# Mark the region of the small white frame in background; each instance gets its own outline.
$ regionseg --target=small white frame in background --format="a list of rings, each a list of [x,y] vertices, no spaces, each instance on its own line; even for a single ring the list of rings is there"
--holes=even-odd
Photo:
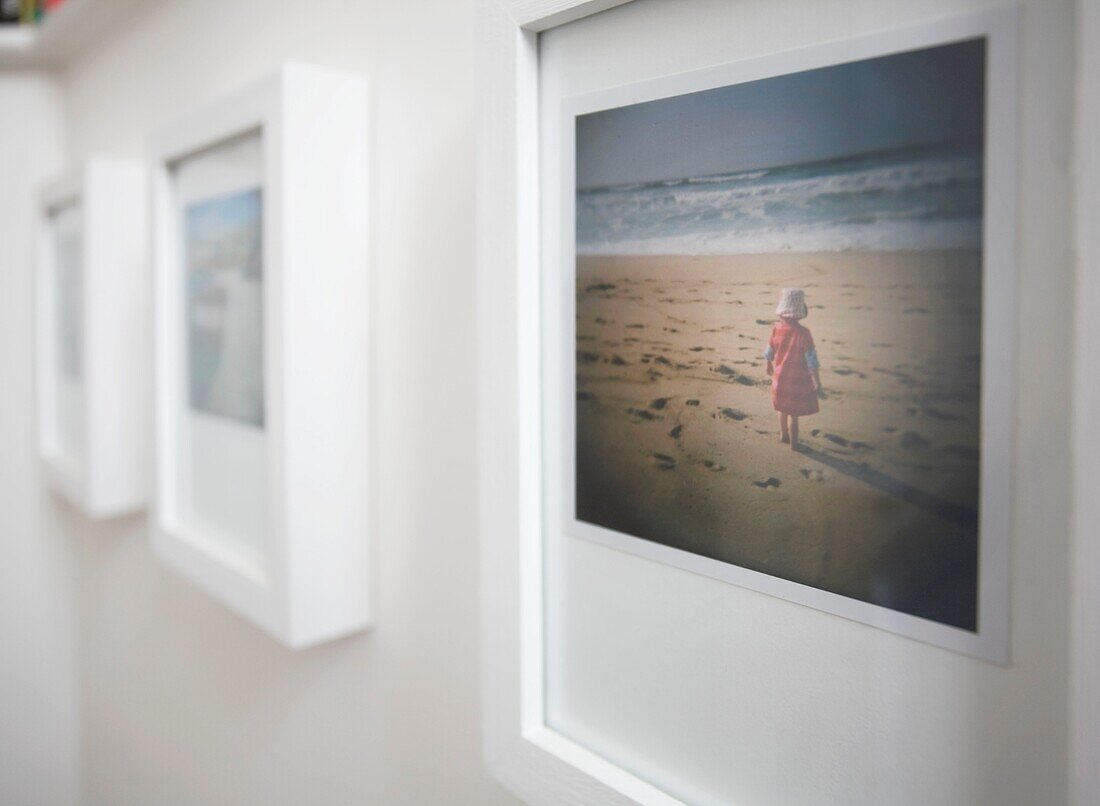
[[[103,158],[90,160],[78,174],[50,185],[42,191],[38,222],[38,248],[35,268],[38,414],[37,423],[39,453],[51,486],[89,518],[108,518],[140,511],[146,503],[148,467],[148,359],[147,346],[146,186],[144,167],[140,162]],[[67,234],[59,232],[63,219]],[[62,295],[68,308],[62,311]]]
[[[360,630],[369,624],[368,422],[369,418],[368,102],[366,80],[357,74],[302,65],[284,65],[278,72],[199,111],[154,136],[152,150],[154,237],[156,388],[156,491],[152,519],[154,551],[176,570],[289,647],[302,648]],[[262,423],[257,427],[205,414],[192,406],[187,377],[186,270],[182,204],[193,198],[194,180],[182,191],[184,167],[203,155],[203,187],[235,189],[248,175],[261,192],[262,292]],[[211,528],[194,518],[188,483],[216,498],[224,521]],[[235,534],[224,522],[250,524],[251,534]],[[251,168],[235,155],[251,141]]]

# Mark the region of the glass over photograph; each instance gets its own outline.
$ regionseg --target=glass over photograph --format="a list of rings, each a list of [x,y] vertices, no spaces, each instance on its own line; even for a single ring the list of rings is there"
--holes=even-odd
[[[77,225],[79,210],[76,206],[68,206],[54,215],[55,242],[55,314],[57,323],[56,344],[56,366],[62,376],[72,380],[81,380],[83,373],[83,275],[81,253],[82,244]]]
[[[188,357],[187,367],[190,405],[194,410],[232,419],[253,426],[264,426],[262,289],[263,285],[261,227],[262,199],[259,188],[192,203],[185,208]]]
[[[575,125],[576,304],[575,517],[581,522],[972,632],[978,625],[984,119],[986,44],[979,38],[579,115]]]

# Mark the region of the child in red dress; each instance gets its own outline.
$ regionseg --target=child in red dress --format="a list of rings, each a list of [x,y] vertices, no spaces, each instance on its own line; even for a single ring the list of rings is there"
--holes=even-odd
[[[818,413],[818,392],[820,388],[819,363],[811,332],[798,322],[808,315],[803,289],[783,288],[776,312],[780,320],[775,324],[764,355],[767,362],[767,373],[772,379],[771,391],[773,406],[779,414],[780,441],[791,445],[792,450],[799,450],[799,417]]]

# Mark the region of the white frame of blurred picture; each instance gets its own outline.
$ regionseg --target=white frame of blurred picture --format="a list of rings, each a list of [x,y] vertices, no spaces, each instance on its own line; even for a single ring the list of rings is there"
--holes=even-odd
[[[151,517],[153,546],[158,556],[190,580],[290,648],[302,648],[363,629],[370,621],[369,391],[370,275],[368,228],[368,93],[366,79],[356,73],[289,63],[251,85],[223,97],[155,134],[152,143],[154,263],[156,492]]]
[[[46,186],[40,194],[35,272],[36,331],[37,440],[41,460],[50,486],[89,518],[119,517],[143,509],[147,496],[149,434],[147,389],[149,358],[147,350],[146,181],[142,162],[94,157],[75,174]]]
[[[545,127],[551,142],[540,142],[539,33],[621,4],[615,0],[485,0],[480,13],[479,81],[483,95],[479,124],[479,249],[480,475],[484,643],[483,670],[485,755],[491,772],[529,803],[679,803],[675,797],[548,726],[545,715],[545,549],[550,521],[570,529],[570,479],[565,471],[571,425],[563,420],[574,400],[571,356],[574,350],[569,299],[573,296],[571,201],[555,206],[552,194],[572,196],[572,172],[563,167],[560,188],[540,187],[540,151],[569,157],[555,141],[572,121]],[[1016,17],[1012,10],[949,17],[932,23],[867,35],[630,85],[572,102],[564,115],[746,81],[987,34],[992,36],[989,132],[986,198],[993,202],[985,212],[992,229],[986,236],[985,335],[1001,345],[1014,345],[1016,157]],[[615,533],[584,536],[613,547],[1001,663],[1007,660],[1012,407],[983,408],[982,532],[979,633],[975,635],[891,611],[756,574],[723,563]],[[1011,399],[1012,349],[1003,348],[983,358],[983,394],[994,401]]]

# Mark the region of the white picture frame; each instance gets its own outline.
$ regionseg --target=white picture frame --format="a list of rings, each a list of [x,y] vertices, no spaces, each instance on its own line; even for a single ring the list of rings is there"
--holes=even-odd
[[[547,351],[560,351],[563,346],[544,342],[546,284],[541,270],[540,221],[539,33],[621,3],[539,2],[532,0],[482,0],[479,17],[479,82],[483,93],[478,135],[479,460],[482,576],[484,752],[489,772],[528,803],[680,803],[678,799],[545,724],[544,557],[543,530],[545,437],[544,368]],[[743,80],[868,56],[998,27],[1006,42],[1015,36],[1015,12],[996,11],[985,14],[963,15],[924,25],[738,63],[716,70],[741,71]],[[953,648],[1000,663],[1007,661],[1008,539],[988,558],[992,599],[982,603],[1002,609],[1004,618],[990,625],[986,640]],[[1015,98],[1000,97],[1001,113],[1012,119],[1000,159],[1008,172],[1006,188],[1015,182]],[[1014,279],[1005,279],[996,292],[1004,308],[994,328],[1012,340]],[[1011,471],[1008,461],[987,470],[1003,506],[1009,502]],[[1011,381],[1010,356],[996,361],[992,373],[998,388]],[[1014,261],[1014,248],[1011,242],[998,247],[995,259]],[[995,418],[995,433],[1012,428],[1010,412]],[[1009,532],[1007,505],[994,526]],[[1015,72],[1015,48],[1000,69]],[[673,564],[710,575],[687,561]],[[630,88],[619,91],[618,101],[626,103]],[[1004,202],[1014,211],[1014,198]]]
[[[289,63],[274,73],[161,130],[152,138],[151,165],[154,220],[156,491],[151,517],[153,548],[164,562],[290,648],[299,649],[364,629],[371,621],[369,551],[370,293],[368,222],[368,95],[366,79],[355,73]],[[194,401],[194,374],[188,382],[188,304],[185,216],[203,199],[225,199],[246,188],[258,188],[262,275],[260,321],[262,415],[254,422],[198,409]],[[193,516],[205,507],[217,511],[208,519]]]
[[[37,441],[45,474],[52,488],[91,519],[122,516],[143,510],[147,499],[149,437],[147,392],[149,359],[145,327],[149,285],[146,265],[147,211],[144,165],[139,161],[95,157],[76,173],[44,188],[40,196],[35,274],[36,300],[36,382],[38,397]],[[60,246],[59,221],[65,219],[68,231],[66,248]],[[68,318],[58,301],[67,293]],[[63,349],[73,354],[62,358]]]

